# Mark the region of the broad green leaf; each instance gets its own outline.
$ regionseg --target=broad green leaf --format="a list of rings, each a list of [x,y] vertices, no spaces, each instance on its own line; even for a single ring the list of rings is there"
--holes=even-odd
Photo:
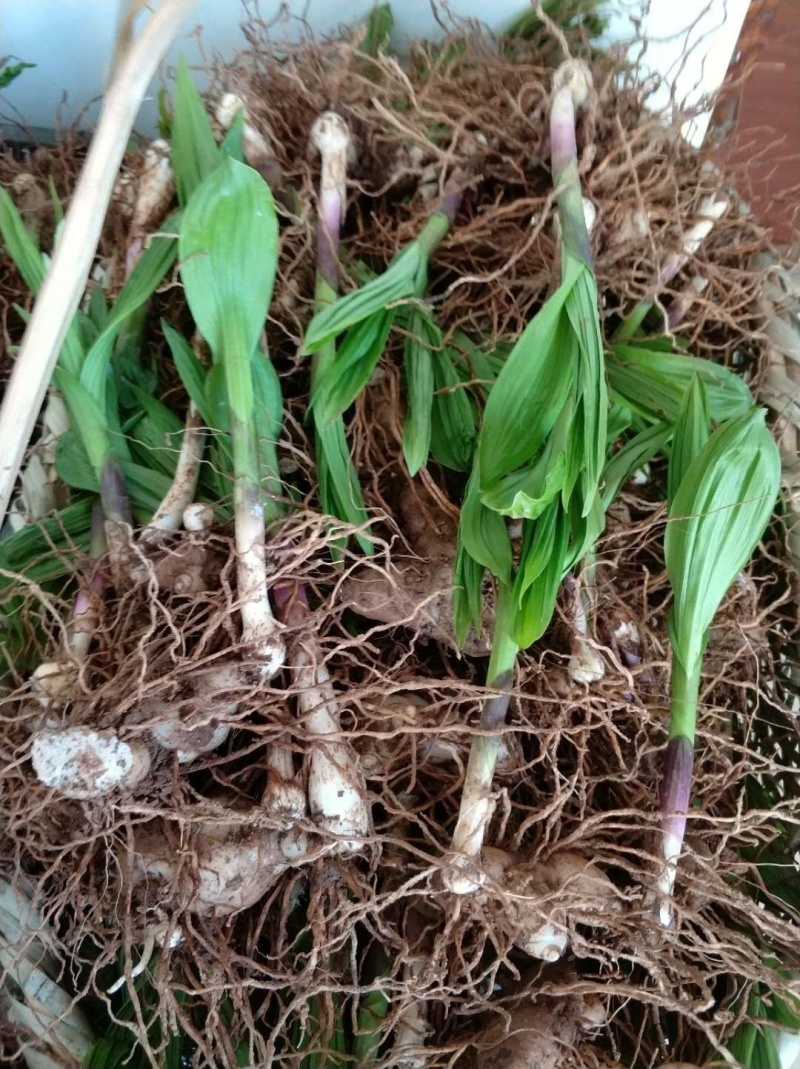
[[[414,476],[426,465],[430,451],[432,410],[434,397],[434,377],[431,349],[441,346],[441,334],[421,309],[413,309],[404,342],[405,391],[407,408],[403,431],[403,451],[409,474]]]
[[[3,57],[0,61],[0,89],[5,89],[15,80],[21,75],[24,70],[34,68],[38,65],[23,61],[12,64],[7,63],[8,57]]]
[[[325,425],[339,417],[350,407],[368,382],[383,352],[394,321],[394,310],[379,312],[355,325],[346,335],[320,381],[311,402],[318,412],[320,422]]]
[[[668,472],[668,489],[667,500],[672,502],[683,478],[694,459],[708,440],[711,431],[708,407],[704,386],[700,377],[695,374],[686,392],[674,427]]]
[[[753,398],[747,385],[740,377],[721,366],[704,359],[642,346],[616,345],[606,361],[609,386],[616,401],[639,413],[650,421],[674,423],[677,419],[685,393],[695,374],[700,376],[706,391],[710,416],[713,422],[717,423],[745,414],[753,404]]]
[[[303,353],[313,353],[326,343],[345,331],[400,301],[411,297],[416,293],[417,278],[422,260],[422,252],[417,242],[411,242],[392,262],[383,274],[376,277],[358,289],[340,298],[316,314],[307,329],[303,347]]]
[[[459,540],[473,560],[487,568],[501,581],[507,585],[511,585],[512,559],[512,549],[505,521],[502,517],[482,504],[476,478],[473,473],[468,484],[461,510],[459,526]]]
[[[477,434],[477,423],[474,404],[460,374],[455,352],[448,348],[431,353],[435,389],[432,407],[432,419],[430,451],[438,463],[457,471],[468,471],[471,466]]]
[[[89,291],[89,300],[87,310],[87,317],[95,327],[98,333],[103,329],[107,321],[109,311],[104,291],[101,285],[97,284],[93,284]]]
[[[25,574],[36,581],[45,581],[68,574],[70,567],[68,550],[74,545],[79,551],[88,549],[91,526],[93,500],[88,497],[80,497],[69,505],[52,516],[27,525],[0,540],[0,566],[8,571]],[[0,576],[0,589],[9,586],[13,581]]]
[[[656,423],[630,438],[608,461],[603,472],[602,483],[602,498],[603,506],[606,510],[617,497],[623,486],[634,473],[639,470],[655,456],[665,450],[672,436],[672,426],[664,423]]]
[[[564,575],[583,559],[584,555],[594,547],[604,530],[606,515],[599,491],[593,500],[591,509],[584,514],[575,505],[575,498],[570,504],[569,512],[570,532],[570,542],[565,560],[564,569]]]
[[[506,476],[489,490],[481,495],[481,501],[490,510],[511,518],[534,520],[544,512],[555,498],[561,495],[566,473],[566,460],[563,449],[555,453],[547,447],[533,464]]]
[[[573,265],[569,275],[525,329],[505,363],[491,391],[485,409],[483,427],[479,447],[480,490],[487,491],[504,476],[531,460],[542,446],[556,421],[575,378],[577,341],[563,307],[584,266],[571,259]]]
[[[688,676],[697,669],[706,643],[708,629],[727,591],[751,556],[773,512],[780,486],[780,458],[777,446],[765,422],[765,410],[753,410],[717,428],[690,464],[671,503],[665,538],[665,560],[674,595],[670,630],[674,649]]]
[[[14,202],[4,187],[0,186],[0,232],[7,250],[31,293],[37,294],[41,286],[45,273],[45,262],[40,249],[28,230]]]
[[[633,415],[627,407],[617,404],[611,404],[609,408],[607,430],[607,441],[610,445],[631,428],[633,420]]]
[[[184,212],[179,241],[182,276],[188,304],[199,330],[210,346],[215,360],[224,363],[231,411],[239,420],[250,420],[253,408],[252,361],[269,308],[277,265],[278,245],[278,224],[272,195],[266,183],[254,170],[228,158],[195,190]]]
[[[170,159],[175,177],[177,197],[181,206],[185,207],[193,193],[220,163],[221,158],[204,104],[195,86],[186,61],[182,56],[177,68],[174,98],[174,111],[171,123],[172,142]]]
[[[72,488],[96,493],[100,491],[99,479],[93,466],[90,462],[87,454],[79,435],[71,429],[64,434],[60,436],[56,448],[56,471],[60,479]]]

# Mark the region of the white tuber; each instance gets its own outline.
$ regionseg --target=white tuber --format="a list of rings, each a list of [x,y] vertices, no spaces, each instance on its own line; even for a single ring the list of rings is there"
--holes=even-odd
[[[182,520],[184,528],[188,531],[194,533],[199,533],[210,530],[214,522],[214,509],[209,505],[195,502],[186,506],[183,513]]]
[[[136,839],[135,869],[141,883],[177,881],[184,908],[198,915],[224,917],[250,907],[264,897],[290,863],[279,832],[249,825],[246,811],[222,808],[219,820],[199,822],[187,853],[177,854],[161,829],[154,826],[139,832]],[[252,806],[253,817],[259,811]]]
[[[31,756],[35,774],[45,786],[55,789],[69,798],[85,800],[102,797],[117,789],[131,789],[143,780],[150,768],[150,755],[145,744],[137,740],[126,742],[120,739],[113,730],[99,731],[84,727],[74,727],[61,730],[43,730],[33,737]]]

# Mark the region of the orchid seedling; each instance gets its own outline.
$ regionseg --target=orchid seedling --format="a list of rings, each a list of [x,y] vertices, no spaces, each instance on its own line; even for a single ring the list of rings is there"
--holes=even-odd
[[[721,424],[714,433],[709,433],[708,409],[699,380],[692,381],[674,435],[670,467],[669,517],[665,537],[665,561],[674,599],[669,622],[669,637],[673,652],[669,738],[661,795],[663,865],[658,880],[660,922],[667,927],[672,923],[672,893],[684,837],[691,792],[693,758],[702,664],[710,626],[729,588],[749,560],[770,519],[779,494],[781,466],[778,448],[765,422],[765,411],[757,408]]]
[[[607,396],[596,287],[578,172],[575,126],[576,109],[587,103],[592,85],[586,67],[570,60],[555,74],[551,116],[551,152],[561,231],[562,283],[525,330],[510,353],[489,394],[472,473],[461,514],[457,563],[456,620],[462,642],[470,625],[479,623],[484,571],[489,570],[496,581],[497,607],[487,684],[496,693],[485,704],[479,725],[482,733],[473,740],[451,853],[444,875],[447,888],[462,895],[482,886],[481,849],[493,808],[491,787],[500,739],[498,732],[505,723],[518,652],[539,638],[551,620],[560,581],[599,536],[603,524],[599,488],[606,452]],[[515,565],[505,517],[523,520],[522,548]]]
[[[307,330],[304,342],[304,353],[318,353],[326,344],[344,334],[334,356],[318,373],[312,400],[316,419],[326,426],[345,412],[368,382],[385,348],[402,303],[420,299],[426,291],[429,259],[452,225],[464,193],[465,177],[457,173],[447,182],[441,201],[417,238],[399,252],[385,272],[315,314]]]

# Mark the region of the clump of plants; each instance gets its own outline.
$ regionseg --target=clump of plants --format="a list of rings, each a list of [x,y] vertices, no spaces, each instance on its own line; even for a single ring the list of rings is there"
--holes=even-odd
[[[54,370],[28,447],[0,541],[5,864],[0,885],[0,1037],[28,1065],[564,1066],[702,1064],[731,1056],[748,1065],[776,1065],[782,1032],[798,1028],[794,958],[799,906],[780,875],[792,859],[797,748],[790,703],[796,612],[781,533],[781,456],[757,391],[772,350],[758,318],[761,278],[750,258],[769,241],[720,174],[647,104],[647,89],[617,55],[595,47],[602,20],[592,5],[549,6],[496,38],[470,27],[393,55],[388,4],[335,42],[276,45],[275,30],[251,19],[248,55],[215,70],[204,98],[184,62],[161,94],[160,139],[126,153],[110,201],[84,294],[52,337]],[[55,273],[82,190],[63,148],[0,160],[0,223],[13,398]],[[2,405],[0,437],[27,417]]]

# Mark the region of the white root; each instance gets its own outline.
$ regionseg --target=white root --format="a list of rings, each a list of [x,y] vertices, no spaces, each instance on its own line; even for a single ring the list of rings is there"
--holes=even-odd
[[[285,737],[278,737],[269,748],[267,754],[268,782],[262,801],[262,806],[266,812],[282,823],[283,829],[290,830],[307,815],[306,796],[295,772],[292,747]]]
[[[74,727],[61,730],[43,730],[34,735],[30,756],[39,781],[69,798],[85,800],[101,798],[118,789],[130,790],[143,780],[150,768],[150,756],[146,745],[139,740],[123,741],[111,730],[99,731],[84,727]]]
[[[573,682],[583,685],[601,681],[605,675],[605,665],[602,657],[592,642],[589,632],[589,624],[587,608],[594,590],[587,590],[587,584],[593,588],[593,575],[586,573],[582,579],[564,584],[573,591],[573,612],[571,644],[571,655],[567,667],[567,673]],[[585,571],[593,573],[593,566]]]
[[[370,812],[366,796],[366,788],[355,751],[348,742],[336,738],[341,732],[340,712],[336,695],[327,668],[320,660],[320,650],[307,637],[304,644],[295,646],[292,658],[298,690],[298,703],[307,730],[311,736],[308,782],[308,795],[312,818],[319,828],[337,839],[336,849],[344,853],[356,852],[362,848],[370,832]]]
[[[240,616],[242,624],[242,641],[246,651],[245,655],[254,659],[264,682],[274,679],[285,663],[285,647],[279,624],[273,615],[268,594],[268,576],[266,552],[264,510],[256,487],[243,487],[240,478],[234,486],[235,528],[235,542],[237,554],[237,582]]]
[[[175,473],[171,486],[152,518],[142,532],[141,538],[144,543],[153,542],[157,543],[160,535],[166,532],[174,532],[180,529],[186,511],[193,504],[203,457],[205,438],[202,419],[195,405],[191,402],[186,416],[185,427]]]
[[[425,1002],[420,998],[412,996],[399,1015],[396,1028],[393,1050],[394,1062],[398,1069],[424,1069],[426,1062],[424,1054],[425,1042],[429,1032],[425,1009]],[[413,982],[422,971],[422,964],[419,959],[404,965],[403,972],[407,990],[413,991],[414,987]]]

